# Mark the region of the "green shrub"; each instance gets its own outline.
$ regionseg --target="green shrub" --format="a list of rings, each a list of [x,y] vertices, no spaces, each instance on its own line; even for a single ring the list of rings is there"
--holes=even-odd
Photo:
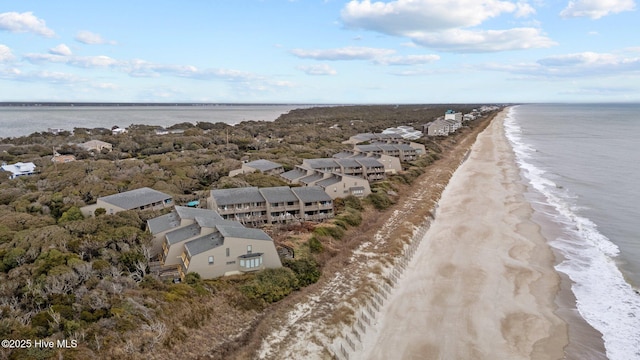
[[[337,220],[341,220],[345,222],[350,226],[359,226],[362,221],[362,217],[360,212],[352,208],[347,208],[343,213],[339,214],[336,218]]]
[[[350,195],[345,198],[344,199],[344,204],[346,208],[350,208],[356,210],[362,211],[364,209],[362,205],[361,201],[359,198],[352,195]]]
[[[300,287],[304,287],[317,282],[321,275],[321,271],[319,266],[316,261],[311,258],[305,258],[301,259],[285,259],[283,265],[289,268],[294,272],[296,276]]]
[[[368,201],[378,210],[384,210],[391,206],[393,203],[385,193],[379,192],[375,192],[377,193],[371,193],[371,194],[367,196]]]
[[[286,267],[272,269],[267,269],[257,274],[253,280],[240,287],[240,291],[248,298],[252,300],[260,300],[267,304],[279,301],[293,291],[299,288],[298,280],[295,273],[290,269]]]
[[[323,246],[321,242],[314,236],[312,236],[308,241],[308,245],[311,253],[319,253],[323,251]]]
[[[331,237],[337,240],[341,240],[344,235],[344,229],[340,227],[336,226],[318,226],[313,230],[313,234],[322,237]]]

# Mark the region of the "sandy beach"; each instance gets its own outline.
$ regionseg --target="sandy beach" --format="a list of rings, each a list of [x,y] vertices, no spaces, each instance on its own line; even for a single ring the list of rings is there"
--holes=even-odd
[[[554,270],[554,256],[540,232],[539,226],[531,220],[533,211],[522,195],[524,190],[511,148],[504,134],[503,121],[506,111],[502,111],[477,139],[466,162],[456,171],[442,196],[435,219],[403,277],[376,319],[376,325],[364,337],[362,350],[349,357],[365,359],[560,359],[565,357],[564,350],[569,341],[567,323],[557,315],[555,299],[560,287],[560,278]]]

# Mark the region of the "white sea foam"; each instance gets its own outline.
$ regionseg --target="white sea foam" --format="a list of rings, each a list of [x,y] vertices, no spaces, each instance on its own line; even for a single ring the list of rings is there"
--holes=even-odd
[[[626,281],[616,265],[615,258],[619,253],[619,248],[597,230],[597,225],[590,220],[577,214],[579,207],[573,204],[570,189],[562,189],[549,179],[552,176],[533,164],[536,150],[523,142],[521,129],[517,123],[517,107],[513,107],[504,122],[507,136],[513,147],[518,163],[524,176],[534,189],[544,196],[548,205],[554,209],[554,213],[550,214],[564,229],[563,235],[555,239],[551,239],[550,244],[563,255],[564,260],[556,266],[557,270],[567,274],[573,282],[572,290],[577,300],[577,308],[582,317],[592,326],[603,334],[607,357],[612,360],[640,359],[640,297]]]

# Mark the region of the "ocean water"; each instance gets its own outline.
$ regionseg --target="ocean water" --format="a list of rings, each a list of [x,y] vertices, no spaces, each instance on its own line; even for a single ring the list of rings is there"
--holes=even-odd
[[[115,126],[125,128],[132,124],[156,125],[166,127],[179,123],[188,122],[195,124],[197,122],[221,122],[233,125],[245,121],[253,120],[260,121],[272,121],[281,115],[294,109],[307,107],[311,105],[213,105],[209,106],[125,106],[121,107],[111,106],[98,107],[80,106],[0,107],[0,138],[24,136],[36,132],[46,132],[48,128],[58,128],[71,131],[76,127],[91,128],[111,128]]]
[[[571,290],[576,298],[576,306],[581,316],[593,327],[602,333],[607,357],[613,360],[640,359],[640,222],[640,151],[638,147],[640,132],[640,104],[530,104],[511,107],[505,122],[505,130],[516,154],[516,158],[524,178],[536,194],[529,201],[539,202],[534,208],[543,210],[556,229],[547,233],[558,234],[547,240],[560,256],[556,270],[566,274],[572,281]]]

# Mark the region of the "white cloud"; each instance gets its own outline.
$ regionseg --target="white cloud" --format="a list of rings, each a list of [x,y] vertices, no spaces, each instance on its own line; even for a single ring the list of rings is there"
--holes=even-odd
[[[49,50],[49,53],[55,55],[68,56],[72,55],[72,53],[70,49],[67,45],[63,44],[60,44]]]
[[[362,47],[344,47],[342,48],[338,48],[322,50],[311,50],[295,49],[291,50],[292,54],[300,58],[320,60],[327,60],[331,61],[338,60],[369,60],[384,56],[390,55],[394,53],[394,50],[386,49]]]
[[[493,52],[511,50],[537,48],[547,48],[558,44],[541,34],[540,29],[530,28],[515,28],[506,30],[495,30],[473,31],[461,29],[455,29],[433,33],[415,33],[412,37],[414,42],[420,45],[445,51],[467,53]]]
[[[536,11],[532,6],[525,2],[519,2],[516,9],[515,16],[519,18],[523,17],[527,17],[536,13]]]
[[[469,0],[453,0],[449,1],[433,0],[399,0],[386,3],[378,1],[372,3],[370,0],[351,0],[341,12],[341,17],[346,26],[367,29],[389,34],[402,35],[408,32],[419,31],[436,31],[453,28],[476,26],[489,19],[506,12],[513,12],[517,9],[516,5],[508,1],[490,0],[485,1]]]
[[[440,56],[436,55],[408,55],[406,56],[396,56],[380,58],[375,60],[376,63],[383,65],[418,65],[430,63],[440,60]]]
[[[341,17],[344,24],[348,27],[370,30],[389,35],[407,37],[417,44],[446,51],[459,52],[490,52],[545,47],[557,44],[543,35],[540,30],[532,27],[525,27],[502,30],[483,30],[476,28],[486,21],[504,14],[511,14],[518,18],[526,17],[535,13],[535,9],[526,1],[515,2],[495,0],[480,1],[472,0],[454,0],[450,1],[434,0],[400,0],[384,3],[379,1],[373,2],[369,0],[352,0],[342,10]]]
[[[14,55],[13,55],[11,50],[8,46],[1,44],[0,45],[0,62],[2,62],[9,61],[14,59]]]
[[[116,84],[110,83],[95,83],[91,85],[93,86],[93,87],[98,89],[113,90],[117,90],[121,88]]]
[[[561,11],[560,15],[565,18],[572,17],[588,17],[592,19],[598,19],[605,16],[626,11],[631,11],[635,9],[635,4],[633,0],[578,0],[574,1],[570,1],[566,8]]]
[[[484,66],[484,69],[491,70],[502,71],[520,75],[524,75],[533,78],[545,79],[554,78],[581,78],[605,76],[615,76],[619,75],[628,76],[632,74],[640,74],[640,57],[631,57],[615,54],[587,52],[577,53],[552,56],[541,59],[534,63],[524,63],[504,65],[502,64],[489,64]]]
[[[94,68],[115,66],[121,64],[120,62],[107,56],[65,56],[52,53],[46,54],[39,54],[27,54],[23,57],[30,62],[35,63],[49,62],[54,63],[63,63],[72,66],[86,68]]]
[[[79,31],[76,35],[75,39],[80,42],[86,44],[93,45],[106,44],[114,45],[118,44],[114,41],[104,39],[101,35],[88,31],[84,30],[83,31]]]
[[[562,55],[552,56],[538,60],[538,63],[544,66],[558,68],[568,66],[568,67],[581,66],[615,66],[630,59],[622,59],[619,57],[612,54],[589,52],[583,52],[581,53],[568,54]]]
[[[326,64],[320,64],[318,65],[314,65],[298,66],[297,69],[302,71],[309,75],[336,75],[337,71]]]
[[[32,82],[46,82],[56,84],[74,84],[87,81],[73,74],[60,72],[46,71],[24,72],[15,68],[13,69],[8,69],[0,72],[0,78],[10,80]]]
[[[0,13],[0,29],[16,33],[30,32],[47,37],[53,37],[56,33],[47,27],[45,21],[34,16],[32,12],[16,13],[18,12],[7,12],[3,13]]]

